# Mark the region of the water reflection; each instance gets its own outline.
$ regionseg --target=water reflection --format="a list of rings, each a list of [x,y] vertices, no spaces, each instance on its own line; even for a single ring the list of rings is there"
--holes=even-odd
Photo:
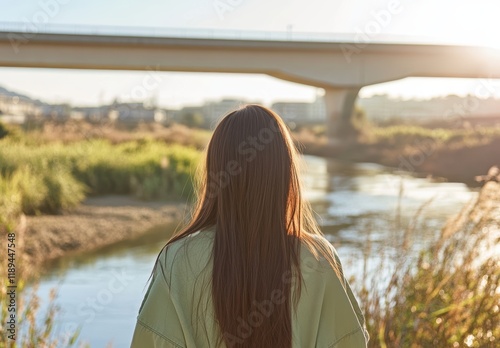
[[[169,223],[157,226],[149,230],[139,238],[131,240],[126,240],[112,245],[106,246],[84,254],[69,255],[46,263],[44,270],[43,279],[60,278],[69,270],[75,270],[87,267],[103,259],[112,258],[123,258],[132,255],[134,259],[140,260],[145,259],[149,262],[151,255],[157,253],[179,226],[178,222]]]
[[[303,174],[306,189],[305,196],[312,204],[315,210],[320,216],[320,222],[327,228],[332,225],[350,225],[366,218],[378,220],[382,219],[396,221],[395,216],[400,215],[406,219],[413,217],[419,208],[426,204],[425,215],[427,219],[436,220],[440,223],[456,213],[468,201],[477,194],[462,183],[439,183],[430,181],[426,179],[391,173],[387,168],[373,164],[349,164],[310,156],[306,156],[306,167]]]

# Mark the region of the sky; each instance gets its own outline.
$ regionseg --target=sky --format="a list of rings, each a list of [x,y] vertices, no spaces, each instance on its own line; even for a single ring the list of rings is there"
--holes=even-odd
[[[488,46],[500,49],[500,1],[496,0],[319,0],[202,0],[105,0],[26,0],[22,1],[0,0],[0,26],[15,22],[19,28],[31,28],[45,18],[48,24],[75,30],[82,26],[97,26],[104,31],[114,27],[126,28],[132,32],[146,29],[149,33],[156,29],[185,29],[187,34],[196,30],[255,31],[328,33],[347,34],[363,33],[368,23],[379,20],[381,12],[390,11],[390,18],[381,23],[382,31],[370,39],[383,41],[456,43]],[[155,98],[161,106],[174,107],[227,97],[239,98],[268,104],[277,100],[311,101],[323,91],[314,87],[291,83],[264,75],[165,72],[158,75],[160,82],[157,88],[151,91],[149,97]],[[54,103],[68,102],[79,105],[89,105],[112,101],[117,97],[121,100],[132,99],[129,92],[148,72],[114,71],[95,71],[11,68],[0,68],[0,86]],[[361,91],[361,97],[383,93],[406,98],[427,98],[449,94],[465,95],[474,92],[478,81],[469,79],[438,79],[408,78],[403,80],[366,87]]]

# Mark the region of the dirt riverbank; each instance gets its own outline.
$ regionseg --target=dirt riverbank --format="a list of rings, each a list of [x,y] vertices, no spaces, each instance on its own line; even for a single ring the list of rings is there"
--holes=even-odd
[[[123,241],[137,238],[156,226],[181,220],[186,214],[188,207],[186,203],[178,202],[146,202],[127,196],[101,196],[87,199],[79,206],[71,211],[67,211],[60,215],[23,216],[17,231],[22,239],[21,248],[24,257],[32,264],[48,261],[74,253],[86,252]]]

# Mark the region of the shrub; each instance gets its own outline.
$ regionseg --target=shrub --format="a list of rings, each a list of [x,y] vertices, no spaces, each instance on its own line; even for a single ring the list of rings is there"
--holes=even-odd
[[[64,145],[59,143],[36,143],[29,139],[17,140],[1,139],[0,144],[0,176],[11,179],[21,195],[21,203],[22,211],[27,214],[48,213],[56,213],[63,209],[75,206],[85,198],[85,194],[99,195],[108,194],[132,194],[143,199],[172,198],[188,198],[192,196],[193,190],[192,182],[195,166],[199,162],[200,153],[195,149],[179,145],[168,145],[164,143],[147,139],[127,142],[115,145],[103,140],[80,141]]]

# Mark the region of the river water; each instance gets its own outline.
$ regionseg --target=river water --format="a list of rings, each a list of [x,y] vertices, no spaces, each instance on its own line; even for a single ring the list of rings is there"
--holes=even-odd
[[[396,173],[392,169],[373,164],[348,164],[312,156],[304,156],[303,180],[305,188],[305,196],[312,204],[325,235],[336,246],[344,266],[346,275],[359,277],[363,271],[363,254],[368,263],[375,264],[381,252],[388,253],[398,252],[397,246],[407,225],[415,220],[417,211],[422,208],[422,214],[409,238],[414,251],[420,249],[439,229],[449,217],[454,215],[470,200],[476,196],[477,192],[460,183],[433,182],[427,179],[414,177],[409,174]],[[89,254],[64,258],[53,264],[41,280],[37,292],[45,304],[51,289],[56,288],[58,293],[56,302],[60,309],[54,332],[61,335],[81,327],[80,340],[88,343],[93,347],[105,347],[111,343],[113,347],[128,347],[131,339],[137,314],[156,255],[178,224],[157,227],[138,241],[120,243]],[[368,246],[372,252],[367,254]]]

